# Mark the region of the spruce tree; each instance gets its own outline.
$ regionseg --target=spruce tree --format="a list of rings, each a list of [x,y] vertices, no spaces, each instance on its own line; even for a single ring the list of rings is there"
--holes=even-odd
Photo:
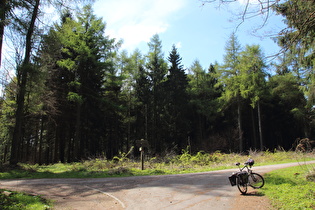
[[[168,60],[170,64],[168,71],[167,79],[165,83],[165,91],[167,94],[165,99],[166,101],[166,117],[168,125],[167,126],[167,135],[164,137],[168,140],[166,144],[170,146],[173,142],[180,150],[186,148],[187,137],[187,133],[189,133],[188,111],[189,107],[189,99],[187,91],[188,85],[188,80],[183,66],[181,63],[182,59],[179,54],[175,46],[173,44],[172,49],[169,55]]]

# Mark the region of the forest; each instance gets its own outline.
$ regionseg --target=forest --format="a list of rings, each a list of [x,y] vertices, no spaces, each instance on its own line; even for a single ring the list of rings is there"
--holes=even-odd
[[[0,2],[0,55],[3,55],[3,39],[7,38],[17,45],[11,63],[14,67],[14,75],[2,82],[3,91],[0,100],[0,163],[13,165],[20,162],[46,164],[61,162],[70,162],[99,157],[110,159],[121,153],[131,154],[135,158],[139,157],[139,140],[144,139],[148,143],[145,147],[146,153],[152,157],[160,157],[170,153],[178,154],[188,147],[191,153],[200,151],[244,152],[251,150],[295,149],[297,138],[314,138],[314,110],[315,88],[314,66],[315,62],[314,44],[315,30],[315,1],[288,0],[284,1],[260,1],[263,8],[268,2],[268,9],[276,12],[283,17],[287,26],[278,36],[276,42],[283,49],[277,56],[277,62],[269,63],[259,45],[240,45],[236,33],[232,32],[226,43],[223,63],[215,62],[204,69],[197,59],[190,67],[183,67],[182,58],[175,46],[164,46],[158,34],[154,35],[148,43],[149,52],[120,50],[121,42],[106,35],[106,21],[94,14],[90,2],[86,2],[75,10],[69,8],[73,4],[79,5],[77,1],[46,0],[5,0]],[[45,14],[42,8],[46,5],[57,7],[61,10],[59,21],[45,25]],[[8,74],[10,68],[2,61],[1,66],[2,74]],[[213,1],[202,1],[207,5]]]

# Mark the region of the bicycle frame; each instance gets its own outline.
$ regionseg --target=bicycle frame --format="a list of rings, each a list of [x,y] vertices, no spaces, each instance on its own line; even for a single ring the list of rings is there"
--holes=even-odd
[[[247,169],[247,173],[250,174],[252,173],[252,171],[251,168],[250,170],[251,166],[248,167],[248,164],[244,163],[244,165],[241,169],[240,164],[241,163],[236,163],[236,164],[239,168],[240,172],[244,172],[242,171],[246,168]]]

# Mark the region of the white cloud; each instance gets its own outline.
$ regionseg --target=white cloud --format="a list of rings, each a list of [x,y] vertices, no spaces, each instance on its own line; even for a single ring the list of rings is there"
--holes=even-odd
[[[100,0],[95,3],[94,11],[97,15],[103,17],[103,19],[107,24],[107,28],[106,33],[113,38],[122,39],[124,40],[123,49],[132,50],[136,48],[136,46],[142,42],[148,42],[153,35],[157,33],[163,33],[170,27],[170,23],[176,15],[186,4],[187,0],[122,0]]]
[[[175,46],[178,50],[179,49],[182,47],[182,43],[180,42],[179,42],[175,44]]]

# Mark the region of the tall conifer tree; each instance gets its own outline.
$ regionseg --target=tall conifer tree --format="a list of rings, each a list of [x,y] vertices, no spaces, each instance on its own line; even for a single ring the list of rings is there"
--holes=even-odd
[[[226,53],[224,56],[224,63],[222,66],[220,71],[221,75],[220,81],[224,87],[222,98],[229,104],[234,102],[237,106],[237,121],[239,137],[239,151],[242,152],[244,148],[243,145],[243,137],[242,114],[242,99],[240,93],[240,89],[241,83],[240,79],[239,58],[241,50],[241,46],[238,41],[235,33],[232,33],[226,45],[225,49]]]
[[[152,96],[152,100],[148,108],[148,112],[152,112],[149,129],[150,133],[152,134],[150,138],[153,147],[156,152],[160,153],[166,140],[161,138],[162,131],[161,128],[163,120],[164,114],[165,91],[163,89],[163,83],[166,77],[167,68],[167,64],[164,58],[164,54],[162,50],[162,43],[157,33],[156,35],[153,36],[148,44],[149,48],[149,52],[147,58],[146,68],[147,68],[151,83]]]
[[[189,100],[187,91],[188,85],[188,80],[183,66],[181,63],[182,59],[179,54],[176,47],[173,44],[172,49],[169,55],[168,60],[170,62],[170,66],[168,70],[167,81],[165,82],[166,102],[166,119],[168,120],[167,135],[165,138],[168,139],[167,144],[174,143],[180,149],[184,149],[187,145],[187,133],[189,133],[188,112],[188,100]]]

